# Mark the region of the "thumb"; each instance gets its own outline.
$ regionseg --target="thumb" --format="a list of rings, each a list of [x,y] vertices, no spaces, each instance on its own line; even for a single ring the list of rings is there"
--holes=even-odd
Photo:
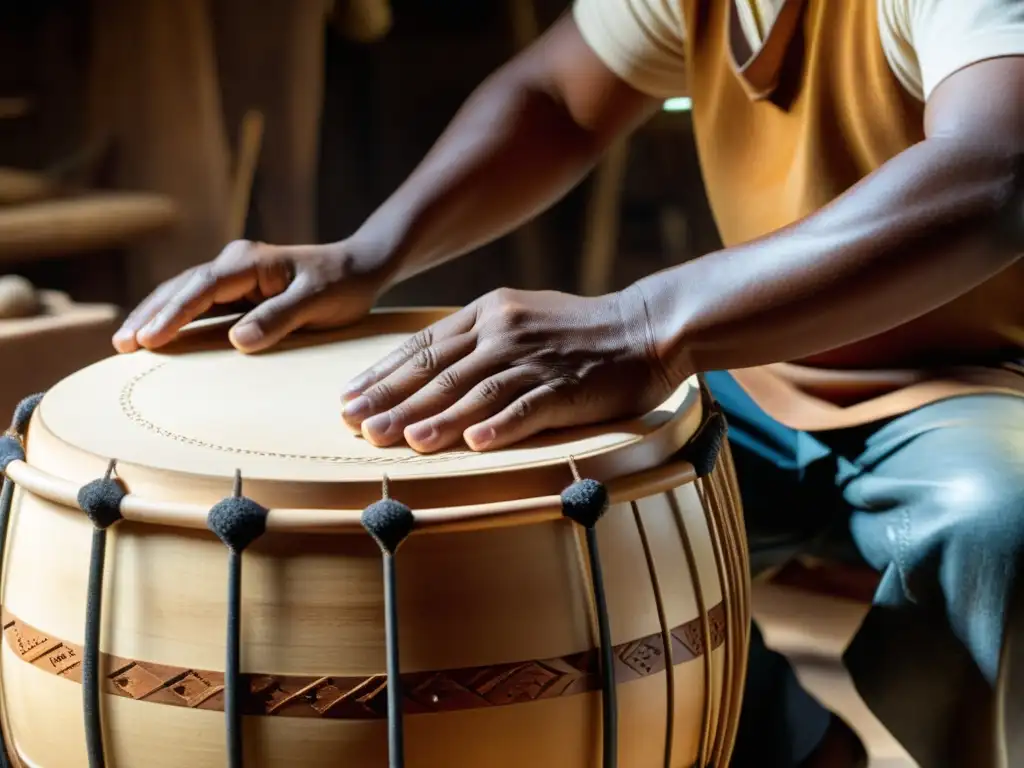
[[[265,300],[258,306],[241,318],[232,328],[229,335],[232,345],[241,352],[249,354],[265,350],[273,346],[305,323],[305,311],[308,305],[308,292],[299,285],[299,281],[294,281],[284,292]]]

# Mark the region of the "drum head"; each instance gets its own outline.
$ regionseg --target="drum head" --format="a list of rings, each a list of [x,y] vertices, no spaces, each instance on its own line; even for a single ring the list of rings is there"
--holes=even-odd
[[[46,393],[29,434],[29,463],[44,464],[56,444],[102,462],[116,457],[122,477],[143,480],[160,474],[162,489],[150,491],[161,497],[179,497],[178,482],[166,475],[219,481],[216,496],[239,468],[248,482],[285,483],[296,493],[306,486],[375,486],[378,494],[383,474],[396,482],[413,481],[420,490],[431,484],[433,502],[452,492],[453,478],[505,478],[479,493],[495,499],[555,493],[569,481],[566,464],[571,455],[592,475],[605,479],[653,467],[678,451],[694,432],[700,419],[699,387],[693,377],[658,408],[640,418],[619,423],[551,433],[502,451],[474,453],[464,446],[434,455],[420,455],[405,446],[378,449],[347,429],[341,419],[340,390],[347,380],[381,358],[413,333],[443,316],[446,310],[378,311],[360,324],[337,332],[296,334],[270,352],[249,356],[238,353],[226,342],[230,321],[220,320],[193,324],[174,345],[160,351],[114,356],[73,374]],[[322,505],[352,503],[348,493],[315,500]],[[364,487],[358,497],[373,494]]]

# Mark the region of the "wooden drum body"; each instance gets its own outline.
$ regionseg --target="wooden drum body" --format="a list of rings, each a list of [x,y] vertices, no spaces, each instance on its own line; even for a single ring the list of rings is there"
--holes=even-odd
[[[740,708],[749,618],[748,575],[738,496],[714,410],[694,378],[657,410],[633,422],[551,435],[491,455],[457,451],[421,457],[406,448],[376,449],[349,433],[340,422],[338,393],[344,381],[439,315],[432,312],[390,312],[344,332],[296,337],[271,354],[245,357],[227,348],[222,325],[199,326],[168,351],[113,357],[71,376],[48,393],[34,412],[25,440],[26,458],[6,468],[14,489],[3,563],[2,705],[6,748],[14,766],[60,768],[89,765],[82,684],[89,573],[96,533],[78,503],[79,488],[103,476],[111,458],[126,492],[120,520],[107,529],[98,630],[101,742],[108,766],[217,768],[228,765],[225,729],[226,611],[229,575],[227,547],[205,527],[208,509],[231,494],[235,472],[240,469],[244,494],[269,510],[266,531],[241,555],[240,658],[245,766],[387,766],[388,710],[381,552],[360,524],[360,511],[381,496],[381,479],[388,474],[391,494],[414,510],[417,527],[395,555],[406,764],[412,768],[579,768],[602,765],[602,669],[591,571],[582,528],[562,516],[558,494],[572,482],[570,455],[583,475],[606,483],[613,503],[596,527],[614,657],[618,761],[625,768],[727,764]]]

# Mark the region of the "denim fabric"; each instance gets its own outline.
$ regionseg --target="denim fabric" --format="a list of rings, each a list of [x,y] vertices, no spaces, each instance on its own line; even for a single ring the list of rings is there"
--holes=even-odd
[[[961,713],[969,691],[985,700],[973,709],[994,709],[996,683],[1016,651],[1003,645],[1011,619],[1024,625],[1013,599],[1024,556],[1024,398],[1000,395],[967,396],[949,399],[885,422],[847,430],[810,434],[787,429],[761,411],[726,372],[707,374],[708,385],[726,413],[746,513],[751,556],[755,569],[805,550],[855,553],[883,575],[873,608],[846,656],[847,665],[867,702],[924,767],[961,765],[956,744],[992,743],[991,733],[957,734],[971,719]],[[818,704],[797,693],[787,663],[764,647],[756,631],[735,765],[795,766],[822,732],[829,719]],[[988,761],[973,747],[961,763],[982,768]],[[978,717],[978,728],[990,729],[992,717]]]

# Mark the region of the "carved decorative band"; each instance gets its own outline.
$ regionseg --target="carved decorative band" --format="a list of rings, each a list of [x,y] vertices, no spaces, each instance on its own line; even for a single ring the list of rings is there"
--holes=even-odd
[[[409,714],[430,713],[516,704],[600,690],[597,650],[593,650],[565,657],[442,671],[403,674],[404,711]],[[356,720],[386,719],[386,675],[351,677],[313,677],[249,674],[243,710],[248,715],[290,716]],[[105,693],[142,701],[216,711],[224,710],[223,673],[157,664],[104,654],[100,666],[107,672],[101,684]],[[3,635],[9,647],[21,659],[39,669],[80,684],[82,648],[45,634],[5,611],[3,618]],[[615,679],[620,685],[664,671],[666,657],[660,632],[615,647]],[[704,655],[700,620],[695,619],[671,630],[674,665],[687,663]],[[725,640],[724,606],[720,603],[709,611],[712,647],[717,649]]]

